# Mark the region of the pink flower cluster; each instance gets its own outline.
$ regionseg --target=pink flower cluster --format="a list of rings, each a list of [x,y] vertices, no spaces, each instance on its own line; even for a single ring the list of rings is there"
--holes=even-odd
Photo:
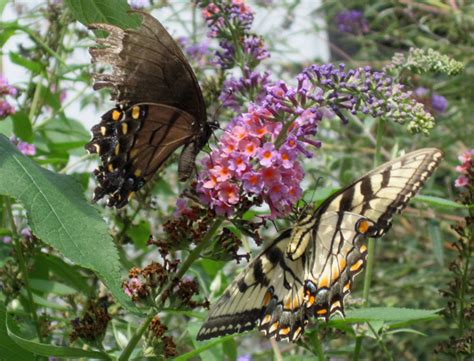
[[[302,194],[300,183],[304,176],[304,171],[298,157],[300,153],[310,158],[313,154],[306,149],[307,144],[319,147],[321,143],[307,138],[316,134],[318,124],[322,117],[321,113],[314,108],[300,108],[296,99],[296,90],[287,87],[285,83],[280,82],[268,87],[266,99],[261,105],[251,104],[247,112],[240,115],[229,124],[220,140],[219,144],[203,162],[205,169],[200,173],[196,189],[204,203],[210,206],[219,215],[231,216],[245,200],[253,200],[255,204],[265,202],[271,210],[270,219],[288,214],[293,206],[300,198]],[[290,113],[294,117],[287,117]]]
[[[228,25],[231,24],[238,29],[243,32],[251,28],[254,18],[254,14],[250,7],[246,5],[244,0],[225,0],[216,2],[198,1],[203,7],[202,14],[209,28],[208,36],[211,38],[221,37],[226,34]]]
[[[458,158],[461,164],[456,167],[456,171],[462,174],[455,180],[455,187],[468,187],[470,184],[470,180],[474,179],[474,162],[473,158],[474,154],[474,148],[469,150],[464,151]]]
[[[140,297],[142,293],[143,285],[142,281],[137,277],[133,277],[128,280],[128,281],[124,282],[123,287],[124,291],[126,295],[132,298],[136,298]]]
[[[10,85],[7,80],[4,76],[0,75],[0,119],[4,118],[11,114],[14,114],[16,110],[14,106],[9,103],[6,99],[6,95],[7,96],[17,97],[17,89]]]

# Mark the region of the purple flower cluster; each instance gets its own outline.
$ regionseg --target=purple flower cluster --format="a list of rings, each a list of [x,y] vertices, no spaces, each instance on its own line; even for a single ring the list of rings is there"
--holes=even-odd
[[[474,148],[469,150],[464,151],[458,158],[461,164],[456,167],[456,171],[462,174],[455,180],[455,187],[469,187],[469,185],[472,185],[472,181],[474,178],[474,162],[473,158],[474,154]]]
[[[369,32],[369,28],[367,20],[362,12],[357,10],[345,10],[338,13],[335,18],[336,24],[340,32],[348,33],[352,34],[357,35],[365,34]]]
[[[0,119],[5,118],[11,114],[14,114],[16,110],[14,106],[9,103],[6,98],[8,96],[17,97],[17,89],[10,85],[7,80],[4,76],[0,75]]]
[[[10,140],[17,148],[22,154],[29,156],[34,156],[36,153],[36,148],[34,144],[30,144],[26,142],[22,141],[21,141],[15,136],[14,136],[10,138]]]
[[[346,110],[354,114],[360,112],[377,118],[382,117],[402,124],[406,123],[409,131],[415,133],[421,132],[427,134],[434,125],[434,120],[432,115],[424,109],[423,105],[414,100],[410,91],[404,91],[403,85],[395,82],[383,72],[373,71],[369,66],[362,68],[350,69],[346,71],[345,65],[341,64],[337,67],[332,64],[324,64],[322,65],[313,65],[305,70],[299,77],[299,81],[305,83],[304,87],[308,98],[316,102],[319,106],[328,107],[343,121],[347,122],[341,110]]]
[[[445,97],[433,92],[430,96],[430,90],[423,87],[419,87],[415,89],[414,93],[416,100],[425,105],[428,109],[440,114],[445,112],[448,106],[448,102]]]
[[[192,43],[188,37],[183,36],[178,38],[178,41],[185,51],[188,56],[194,61],[195,61],[198,66],[203,66],[208,63],[209,49],[209,42],[206,40],[200,43]]]
[[[199,2],[203,8],[202,13],[209,29],[208,36],[214,38],[225,37],[229,33],[229,25],[238,32],[242,34],[250,29],[254,19],[254,14],[250,7],[242,0],[225,0],[216,2],[208,1],[199,1]]]
[[[224,82],[223,89],[218,99],[222,102],[223,106],[230,108],[239,113],[242,112],[242,106],[252,101],[256,103],[261,103],[267,94],[266,90],[270,83],[270,73],[266,72],[262,73],[255,71],[251,71],[248,67],[244,67],[243,72],[243,76],[239,78],[232,77]]]
[[[254,17],[252,10],[247,6],[243,0],[224,0],[226,1],[214,2],[200,1],[203,16],[209,28],[208,37],[219,39],[220,50],[216,51],[213,63],[220,66],[224,69],[232,68],[236,61],[240,64],[246,64],[253,68],[262,60],[271,56],[265,47],[261,37],[249,33]]]

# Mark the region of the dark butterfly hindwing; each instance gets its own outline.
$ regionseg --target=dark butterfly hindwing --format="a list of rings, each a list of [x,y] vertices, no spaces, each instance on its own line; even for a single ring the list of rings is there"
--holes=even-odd
[[[197,336],[198,340],[249,330],[257,325],[267,336],[282,340],[296,341],[302,334],[309,318],[314,317],[327,319],[335,313],[344,314],[344,299],[351,291],[354,277],[364,269],[367,252],[366,237],[379,237],[387,231],[394,213],[403,209],[441,161],[442,153],[436,149],[423,149],[405,155],[395,160],[382,165],[333,195],[311,214],[303,218],[290,230],[286,231],[248,265],[241,276],[229,286],[220,299],[211,308],[208,319],[203,325]]]
[[[94,200],[98,200],[108,193],[109,197],[108,205],[119,208],[126,205],[131,194],[141,188],[154,174],[168,157],[180,146],[184,146],[179,162],[178,175],[180,180],[186,180],[192,173],[196,155],[206,143],[210,135],[210,127],[207,121],[206,110],[201,90],[193,71],[179,47],[158,20],[144,12],[137,12],[144,21],[137,30],[132,29],[124,30],[111,24],[90,24],[90,29],[107,31],[108,37],[96,40],[99,47],[90,48],[93,63],[104,63],[112,66],[112,73],[92,73],[95,90],[107,87],[112,88],[112,99],[117,101],[119,105],[102,116],[102,122],[92,128],[93,138],[85,147],[90,153],[97,153],[101,156],[102,164],[96,172],[99,185],[96,190]]]

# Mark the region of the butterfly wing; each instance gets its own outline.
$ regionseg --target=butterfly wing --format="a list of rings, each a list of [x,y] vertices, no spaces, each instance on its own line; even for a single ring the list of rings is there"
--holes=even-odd
[[[366,237],[380,237],[390,229],[392,216],[405,208],[409,201],[424,184],[442,159],[442,152],[437,149],[431,148],[414,151],[380,166],[328,198],[314,213],[298,225],[300,232],[295,232],[288,245],[287,252],[288,258],[295,260],[304,255],[306,260],[305,269],[305,284],[304,289],[308,316],[327,319],[333,314],[338,312],[344,314],[344,297],[351,292],[354,277],[364,269],[367,255]]]
[[[142,25],[136,30],[132,29],[124,30],[111,24],[90,24],[90,29],[107,31],[108,37],[96,40],[99,46],[90,49],[93,63],[109,64],[113,68],[111,73],[92,73],[95,90],[107,87],[112,89],[112,98],[118,102],[119,106],[103,115],[101,123],[92,128],[93,138],[86,146],[87,151],[101,154],[102,164],[96,172],[99,184],[95,192],[95,201],[109,193],[109,206],[121,207],[127,204],[129,195],[142,187],[153,175],[170,155],[180,146],[184,146],[179,161],[178,176],[181,181],[189,178],[194,168],[194,161],[201,148],[206,144],[211,132],[206,117],[206,110],[201,90],[193,71],[179,47],[158,20],[144,12],[137,12],[142,18]],[[136,107],[136,118],[131,117]]]
[[[406,207],[410,199],[416,194],[439,164],[443,157],[442,151],[435,148],[425,148],[407,154],[384,164],[373,170],[332,196],[321,205],[317,212],[322,213],[326,211],[350,212],[362,215],[373,221],[377,229],[377,233],[372,236],[380,237],[390,229],[392,216]]]
[[[314,277],[310,269],[309,275],[305,270],[307,262],[305,253],[295,261],[286,257],[286,250],[293,237],[299,236],[307,231],[313,233],[315,225],[311,216],[290,230],[283,233],[247,266],[242,274],[229,286],[221,297],[211,308],[208,319],[200,329],[197,339],[203,340],[228,334],[244,332],[258,325],[260,330],[269,337],[275,337],[278,341],[283,340],[296,341],[303,333],[310,313],[318,306],[318,311],[325,306],[329,297],[319,299],[308,298],[305,278]],[[326,289],[334,288],[336,284],[342,284],[341,279],[353,277],[356,272],[349,269],[364,257],[359,251],[359,240],[363,234],[356,228],[364,217],[353,214],[347,214],[342,226],[336,230],[335,224],[340,217],[336,212],[328,212],[318,220],[318,230],[322,233],[318,238],[318,245],[314,253],[308,253],[308,256],[317,258],[315,264],[323,264],[322,254],[328,253],[325,238],[337,238],[341,245],[339,255],[333,255],[341,267],[341,259],[348,259],[348,264],[337,270],[341,275],[347,270],[343,277],[336,276],[332,260],[322,267],[324,276],[320,277],[321,282],[325,282]],[[321,291],[318,296],[323,296]]]
[[[119,208],[127,204],[130,195],[138,190],[145,184],[176,149],[189,141],[193,136],[191,129],[193,117],[182,110],[164,105],[140,103],[125,110],[117,108],[105,113],[100,123],[92,128],[93,138],[85,147],[91,153],[99,153],[103,164],[95,172],[99,183],[94,196],[94,201],[101,199],[104,195],[109,194],[108,205]]]
[[[260,329],[271,335],[278,336],[280,331],[279,323],[281,319],[287,320],[289,324],[293,324],[295,328],[304,327],[301,316],[298,312],[303,301],[303,274],[304,260],[291,261],[287,260],[284,253],[292,233],[288,231],[283,233],[268,247],[250,263],[246,267],[242,274],[227,288],[221,297],[211,308],[208,319],[201,328],[196,339],[203,340],[223,335],[243,332],[252,329],[260,323]],[[283,303],[288,303],[290,311],[283,314]]]
[[[92,73],[95,90],[105,87],[112,88],[112,99],[117,101],[121,104],[150,103],[158,103],[168,105],[185,111],[193,116],[201,124],[206,123],[206,109],[202,94],[195,75],[185,56],[174,40],[158,20],[145,12],[133,11],[142,17],[142,24],[137,30],[131,29],[125,30],[113,25],[100,23],[88,25],[91,30],[105,30],[109,35],[105,38],[100,38],[96,40],[99,47],[90,48],[92,63],[109,64],[112,68],[112,73]]]

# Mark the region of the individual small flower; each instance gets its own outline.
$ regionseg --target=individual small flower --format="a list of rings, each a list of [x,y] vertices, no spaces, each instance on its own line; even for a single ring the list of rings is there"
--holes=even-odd
[[[263,181],[261,174],[251,171],[253,172],[248,172],[242,177],[244,190],[249,193],[253,193],[257,194],[261,192],[264,186]]]
[[[174,212],[173,211],[173,216],[176,218],[182,217],[186,217],[190,219],[194,219],[196,216],[195,212],[190,208],[187,200],[180,198],[178,198],[176,202],[176,208]]]
[[[261,165],[265,167],[269,167],[275,162],[278,160],[278,153],[275,149],[274,145],[271,143],[265,143],[262,147],[258,154],[258,158],[260,162],[260,166]]]
[[[26,142],[20,141],[19,141],[17,145],[17,149],[22,153],[25,155],[30,156],[34,156],[36,153],[36,148],[34,144],[30,144]]]
[[[431,98],[431,101],[433,109],[438,113],[443,113],[446,111],[448,104],[447,100],[445,97],[438,94],[434,93]]]
[[[455,187],[465,187],[469,185],[469,178],[463,175],[460,175],[455,181]]]
[[[335,18],[336,24],[340,32],[348,33],[356,35],[365,34],[369,32],[369,29],[367,20],[364,16],[363,12],[356,10],[345,10],[338,13]]]
[[[132,9],[136,10],[140,10],[150,6],[150,0],[128,0],[128,3]]]
[[[9,95],[14,97],[17,96],[17,89],[9,84],[6,78],[2,75],[0,75],[0,96],[2,96]]]
[[[11,244],[12,242],[12,237],[8,236],[4,236],[2,239],[2,242],[5,244]]]
[[[0,119],[5,118],[8,116],[12,114],[15,114],[16,110],[14,106],[4,99],[0,99]]]
[[[455,180],[454,186],[459,188],[462,187],[466,187],[470,186],[474,179],[474,162],[473,158],[474,154],[474,148],[469,150],[464,151],[458,158],[461,163],[461,165],[456,166],[455,170],[462,174]]]
[[[243,355],[237,357],[237,361],[252,361],[252,359],[251,355],[247,354]]]
[[[460,162],[465,164],[466,163],[470,162],[472,159],[473,154],[474,156],[474,149],[472,149],[470,150],[464,151],[458,158]]]
[[[25,155],[27,155],[32,156],[36,154],[36,149],[35,145],[24,142],[20,140],[15,136],[14,136],[10,138],[11,143],[12,143],[16,146],[19,151]]]

